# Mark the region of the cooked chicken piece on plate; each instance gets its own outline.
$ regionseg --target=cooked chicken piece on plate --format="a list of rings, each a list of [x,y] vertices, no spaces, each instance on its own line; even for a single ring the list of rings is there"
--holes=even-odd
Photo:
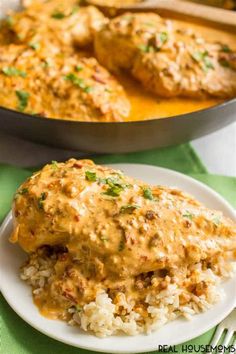
[[[236,231],[234,223],[217,212],[208,209],[191,197],[178,190],[160,186],[156,187],[149,186],[124,175],[120,172],[104,166],[98,166],[89,160],[76,160],[72,159],[64,163],[59,163],[47,165],[23,184],[16,195],[14,206],[15,222],[15,232],[13,240],[18,242],[25,251],[31,252],[44,245],[58,245],[65,246],[73,253],[78,256],[82,256],[83,246],[89,248],[91,257],[97,257],[104,264],[104,272],[108,275],[115,274],[119,277],[131,276],[165,267],[204,260],[234,249],[236,238]],[[101,237],[106,236],[110,239],[105,246]],[[214,245],[214,249],[209,246],[209,239]]]
[[[90,329],[100,336],[110,335],[120,330],[131,335],[154,329],[164,310],[166,321],[176,318],[188,310],[193,314],[205,310],[219,299],[219,291],[215,289],[220,278],[232,274],[231,260],[235,259],[236,243],[236,227],[233,221],[223,216],[221,212],[208,209],[192,197],[174,188],[162,186],[151,186],[141,181],[125,176],[122,172],[108,167],[95,165],[92,161],[71,159],[64,163],[52,162],[23,183],[16,193],[13,206],[14,230],[11,237],[13,243],[17,242],[30,256],[23,268],[20,276],[32,286],[35,302],[43,314],[52,318],[59,318],[78,325],[85,330]]]
[[[59,53],[54,53],[54,47],[44,46],[42,42],[39,46],[33,48],[25,45],[12,45],[0,47],[0,97],[1,105],[13,109],[23,112],[53,118],[65,118],[74,120],[95,121],[120,121],[124,119],[129,115],[130,105],[125,93],[122,87],[112,75],[97,62],[95,58],[84,58],[77,54],[62,55]]]
[[[112,20],[103,27],[95,36],[95,49],[98,60],[109,69],[115,71],[122,69],[126,69],[150,91],[160,96],[167,97],[183,96],[196,98],[208,96],[227,98],[236,96],[236,81],[235,58],[236,53],[227,46],[218,42],[214,43],[208,42],[202,37],[191,30],[182,29],[175,25],[174,21],[165,20],[157,15],[150,13],[146,14],[142,13],[127,13]],[[112,46],[116,48],[116,51],[111,51]]]

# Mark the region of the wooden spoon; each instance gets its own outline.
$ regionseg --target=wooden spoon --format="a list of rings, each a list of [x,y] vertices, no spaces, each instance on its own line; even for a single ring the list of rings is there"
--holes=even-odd
[[[132,0],[120,1],[116,6],[115,2],[105,0],[87,0],[87,2],[96,6],[102,10],[102,11],[111,16],[121,14],[127,11],[148,11],[155,12],[165,17],[169,17],[179,19],[190,22],[194,22],[206,24],[227,30],[236,32],[236,12],[218,8],[211,7],[182,0],[152,0],[140,1],[132,4]]]

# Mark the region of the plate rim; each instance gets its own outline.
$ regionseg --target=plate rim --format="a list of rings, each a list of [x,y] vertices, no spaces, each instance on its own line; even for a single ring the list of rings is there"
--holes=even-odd
[[[20,311],[14,307],[11,303],[11,301],[6,293],[0,282],[0,290],[4,298],[8,304],[16,314],[32,327],[45,335],[58,341],[74,347],[98,352],[122,354],[120,353],[145,353],[145,352],[157,350],[158,344],[154,347],[151,343],[144,349],[137,349],[125,350],[117,348],[113,350],[109,349],[104,349],[98,348],[93,345],[83,345],[71,342],[71,341],[61,337],[60,335],[50,333],[50,334],[39,325],[25,316],[24,311]],[[165,172],[170,173],[179,177],[195,183],[206,191],[214,195],[226,208],[232,214],[230,217],[236,220],[236,215],[235,211],[228,201],[227,201],[218,193],[210,187],[192,177],[186,175],[177,171],[153,165],[146,164],[126,163],[116,163],[112,164],[108,164],[104,165],[107,166],[118,169],[122,169],[122,166],[131,166],[135,168],[142,167],[146,167],[151,168]],[[223,313],[223,317],[221,314],[216,317],[215,321],[211,321],[210,325],[204,326],[204,330],[199,329],[195,332],[194,336],[188,335],[185,339],[170,345],[178,345],[182,343],[193,339],[201,335],[206,332],[212,328],[224,319],[232,310],[236,305],[236,298],[235,300],[234,306],[227,311]],[[6,229],[12,221],[12,212],[10,211],[5,218],[2,223],[0,227],[0,238]],[[135,342],[135,336],[131,337]],[[236,284],[236,278],[235,281]]]

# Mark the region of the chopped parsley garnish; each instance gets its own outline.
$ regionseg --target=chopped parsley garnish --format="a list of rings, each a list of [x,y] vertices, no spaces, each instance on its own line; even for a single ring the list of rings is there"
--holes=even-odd
[[[22,112],[24,111],[28,104],[28,100],[30,95],[29,94],[28,92],[24,91],[16,90],[18,91],[15,91],[16,94],[18,98],[19,102],[18,106],[17,107],[18,110]]]
[[[41,210],[45,209],[44,208],[44,201],[46,200],[47,194],[44,192],[43,191],[38,199],[38,208]]]
[[[29,188],[23,188],[17,192],[17,194],[22,195],[27,194],[29,190],[27,189]]]
[[[134,210],[141,208],[139,206],[134,204],[135,205],[127,204],[129,205],[122,206],[120,209],[120,213],[125,214],[132,214]]]
[[[123,235],[119,243],[118,251],[120,252],[124,250],[125,246],[125,240]]]
[[[97,180],[99,184],[106,184],[107,183],[107,179],[105,178],[98,178]]]
[[[207,56],[206,58],[205,56],[204,61],[205,67],[208,69],[214,69],[214,65],[212,63]]]
[[[45,59],[41,65],[43,68],[47,68],[51,66],[49,62],[46,60]]]
[[[77,305],[75,306],[77,311],[80,312],[82,311],[82,307],[79,305]]]
[[[31,42],[27,45],[29,45],[29,47],[35,50],[36,50],[40,48],[40,44],[36,42]]]
[[[87,87],[82,88],[84,87],[80,87],[85,91],[83,92],[90,93],[93,89],[93,87],[89,86],[85,86]]]
[[[145,22],[144,24],[147,26],[152,26],[152,27],[156,25],[152,22]]]
[[[222,44],[221,49],[222,52],[227,53],[231,53],[232,51],[230,47],[226,44]]]
[[[142,52],[146,53],[155,52],[155,48],[151,45],[147,45],[149,44],[145,45],[141,45],[138,47]]]
[[[8,27],[12,27],[14,24],[14,20],[12,16],[7,16],[5,22],[6,20],[6,25],[7,23]]]
[[[159,41],[160,45],[156,44],[158,45],[149,44],[149,43],[145,45],[146,44],[142,44],[137,47],[143,52],[146,53],[152,53],[160,51],[162,45],[163,45],[167,42],[168,38],[168,33],[166,32],[161,32],[159,35]]]
[[[208,57],[205,57],[204,60],[204,67],[203,67],[206,72],[209,70],[207,69],[214,69],[214,66],[211,61],[210,61]]]
[[[71,73],[67,74],[64,78],[66,80],[70,81],[75,84],[77,84],[77,80],[79,79],[75,74]]]
[[[143,191],[143,196],[145,199],[152,200],[154,199],[152,192],[150,188],[144,188]]]
[[[230,66],[229,60],[228,62],[226,59],[220,59],[219,62],[220,65],[226,68],[229,68]]]
[[[80,7],[78,6],[74,6],[69,14],[70,15],[67,15],[61,11],[59,10],[55,10],[51,15],[51,17],[57,20],[60,20],[73,15],[77,13]]]
[[[92,88],[92,87],[86,85],[83,79],[78,77],[78,76],[73,73],[68,73],[70,74],[67,74],[64,78],[80,88],[85,92],[87,93],[91,92]]]
[[[185,217],[191,220],[192,220],[194,215],[189,212],[185,212],[187,213],[183,214],[183,217]]]
[[[86,178],[89,182],[90,181],[94,182],[97,181],[97,177],[95,172],[87,171],[85,172]]]
[[[160,40],[162,44],[166,43],[168,39],[168,33],[166,32],[161,32],[159,38],[160,36]]]
[[[54,170],[58,169],[58,162],[54,160],[52,160],[51,163],[51,165]]]
[[[108,237],[104,236],[102,236],[100,237],[101,241],[106,242],[108,241]]]
[[[220,217],[217,216],[213,218],[212,221],[215,226],[219,226],[221,223]]]
[[[209,56],[208,51],[200,52],[202,51],[198,51],[196,52],[191,54],[192,57],[195,61],[203,64],[203,70],[207,72],[209,68],[210,69],[214,69],[214,66],[209,58]]]
[[[191,54],[191,55],[194,60],[198,62],[202,61],[204,57],[206,54],[203,54],[208,52],[202,52],[198,51]]]
[[[113,91],[111,89],[107,88],[105,88],[105,92],[112,93]]]
[[[74,6],[70,14],[71,15],[73,15],[77,13],[80,8],[80,6]]]
[[[121,185],[119,186],[115,185],[111,187],[103,194],[110,196],[115,197],[116,197],[120,195],[120,194],[124,189]]]
[[[114,197],[115,197],[119,196],[122,191],[126,188],[129,188],[130,186],[130,185],[120,182],[117,178],[111,177],[109,177],[105,179],[99,179],[99,181],[100,183],[107,184],[109,187],[106,192],[102,193],[105,195],[108,195]]]
[[[75,68],[77,72],[79,72],[83,70],[83,69],[84,68],[79,65],[78,64]]]
[[[27,74],[25,72],[14,67],[4,67],[3,69],[2,67],[2,72],[7,76],[18,76],[23,77],[23,78],[27,76]]]
[[[133,16],[126,16],[128,15],[124,16],[123,15],[122,20],[128,21],[130,21],[135,17]]]
[[[51,14],[51,17],[58,20],[65,18],[67,16],[62,12],[57,10],[55,11]]]

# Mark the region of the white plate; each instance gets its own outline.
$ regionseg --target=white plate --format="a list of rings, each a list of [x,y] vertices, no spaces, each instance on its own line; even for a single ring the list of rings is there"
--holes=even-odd
[[[36,307],[32,301],[31,291],[29,286],[19,279],[19,268],[25,258],[25,255],[18,246],[9,243],[8,238],[12,229],[12,220],[10,214],[4,222],[0,230],[0,268],[1,290],[4,297],[17,314],[32,326],[41,332],[51,337],[60,341],[74,346],[91,350],[112,353],[138,353],[156,350],[159,345],[171,345],[178,344],[191,339],[202,334],[217,324],[225,317],[229,314],[236,304],[235,292],[236,290],[236,277],[222,284],[226,294],[224,300],[214,306],[208,311],[202,314],[194,316],[193,321],[188,321],[183,319],[179,319],[167,324],[159,330],[148,335],[139,335],[134,337],[124,336],[114,336],[103,339],[100,339],[60,321],[46,319],[40,315]],[[175,186],[193,195],[207,206],[211,208],[220,210],[229,217],[236,220],[236,216],[233,209],[224,199],[211,189],[193,179],[179,173],[166,169],[144,165],[130,164],[116,164],[110,166],[123,170],[126,174],[143,180],[151,184],[163,184],[169,186]]]

